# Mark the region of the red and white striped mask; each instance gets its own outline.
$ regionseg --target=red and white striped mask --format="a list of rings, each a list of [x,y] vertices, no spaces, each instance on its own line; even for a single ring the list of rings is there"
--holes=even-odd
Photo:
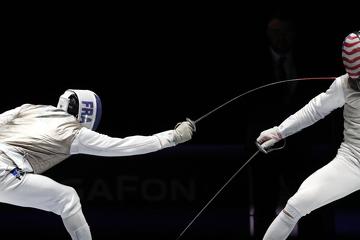
[[[360,77],[360,43],[359,32],[358,34],[354,33],[350,33],[345,39],[343,43],[342,54],[343,63],[346,71],[348,74],[352,79],[356,79]]]

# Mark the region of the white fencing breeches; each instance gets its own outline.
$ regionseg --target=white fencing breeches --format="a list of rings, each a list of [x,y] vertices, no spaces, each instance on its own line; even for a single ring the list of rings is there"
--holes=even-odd
[[[355,162],[340,155],[337,155],[332,161],[308,177],[301,185],[298,191],[289,199],[288,203],[296,209],[303,216],[318,208],[348,195],[360,189],[360,168]]]
[[[91,239],[90,231],[84,217],[83,216],[81,208],[80,200],[75,190],[71,187],[60,184],[45,176],[29,173],[27,173],[23,176],[21,176],[21,180],[18,179],[9,172],[4,164],[0,164],[0,202],[25,207],[30,207],[52,212],[61,216],[66,227],[73,239],[87,240]],[[74,238],[69,229],[73,231],[81,229],[82,229],[83,235],[88,237],[81,238],[80,233],[77,234],[79,238]],[[78,221],[71,220],[67,225],[65,224],[67,219],[78,219]],[[87,226],[87,229],[84,231]]]
[[[279,240],[284,239],[289,235],[296,223],[301,217],[322,206],[346,196],[360,189],[360,168],[355,159],[347,158],[341,155],[337,155],[332,161],[312,174],[303,182],[298,190],[288,201],[286,211],[288,207],[292,208],[297,212],[299,216],[290,216],[283,213],[278,215],[266,232],[264,239],[275,239]],[[295,222],[291,223],[291,228],[287,227],[290,225],[286,222],[286,218],[295,220]],[[288,232],[284,233],[285,228]]]

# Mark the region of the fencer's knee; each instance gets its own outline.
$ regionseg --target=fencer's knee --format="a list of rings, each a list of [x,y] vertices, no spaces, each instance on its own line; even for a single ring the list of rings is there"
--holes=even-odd
[[[283,210],[283,211],[285,214],[286,215],[291,219],[296,222],[302,217],[304,216],[300,211],[293,206],[291,204],[287,203],[284,209]]]
[[[288,200],[287,204],[291,206],[299,212],[301,216],[302,217],[308,214],[314,210],[314,202],[313,198],[303,194],[296,194]]]
[[[71,187],[67,186],[65,186],[63,191],[62,198],[61,200],[60,198],[59,215],[63,216],[62,217],[62,218],[66,218],[78,212],[81,208],[80,198],[79,197],[75,189]]]

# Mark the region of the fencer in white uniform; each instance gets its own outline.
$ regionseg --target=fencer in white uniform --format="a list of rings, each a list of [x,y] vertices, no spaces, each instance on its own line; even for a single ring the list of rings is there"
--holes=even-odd
[[[269,148],[278,141],[291,135],[313,124],[327,115],[335,109],[343,107],[344,129],[343,133],[344,137],[342,142],[334,159],[311,175],[303,182],[298,190],[288,201],[285,207],[275,219],[267,230],[263,239],[268,240],[281,240],[286,239],[300,218],[316,209],[329,203],[344,197],[360,189],[360,41],[359,32],[355,32],[348,35],[343,42],[342,55],[344,66],[347,73],[335,79],[327,91],[318,95],[301,109],[289,117],[279,125],[267,130],[263,131],[257,139],[257,141],[263,148]]]
[[[60,98],[57,107],[45,105],[38,105],[26,104],[0,114],[0,202],[19,206],[36,208],[60,215],[67,230],[73,240],[92,240],[90,230],[82,211],[79,196],[73,188],[59,183],[40,174],[74,154],[86,154],[102,156],[123,156],[143,154],[153,152],[182,143],[191,139],[196,127],[191,120],[184,121],[176,125],[175,129],[161,132],[150,136],[142,136],[136,135],[123,138],[116,138],[94,132],[101,118],[101,101],[95,93],[89,90],[67,90]]]

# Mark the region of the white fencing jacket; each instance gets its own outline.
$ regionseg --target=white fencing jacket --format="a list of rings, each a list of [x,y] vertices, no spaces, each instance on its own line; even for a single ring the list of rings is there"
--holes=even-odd
[[[167,147],[174,146],[174,130],[170,130],[158,133],[151,136],[131,136],[124,138],[116,138],[101,134],[81,126],[78,122],[75,117],[53,106],[25,104],[24,105],[0,114],[0,160],[7,158],[16,164],[16,166],[28,172],[41,173],[61,162],[73,154],[86,154],[102,156],[122,156],[143,154],[156,151]]]
[[[343,111],[344,123],[344,138],[339,151],[351,155],[360,161],[360,92],[352,89],[348,83],[348,75],[346,74],[335,79],[334,81],[327,91],[320,94],[315,97],[301,109],[281,123],[278,129],[281,136],[284,138],[293,134],[314,123],[323,118],[335,109],[342,107],[344,107]]]

